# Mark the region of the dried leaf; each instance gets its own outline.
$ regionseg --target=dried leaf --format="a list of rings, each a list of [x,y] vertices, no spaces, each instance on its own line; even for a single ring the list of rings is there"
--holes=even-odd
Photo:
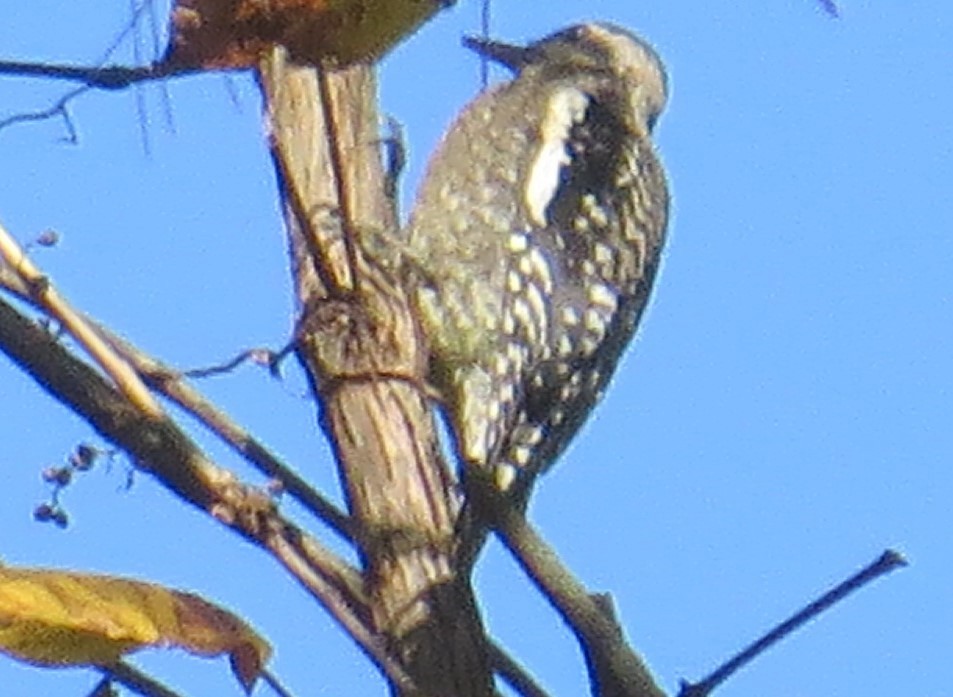
[[[240,68],[254,66],[263,51],[277,44],[286,46],[294,60],[318,66],[328,59],[337,65],[377,59],[400,40],[413,32],[430,17],[447,4],[446,0],[176,0],[172,15],[173,36],[166,62],[178,68]]]
[[[48,570],[0,566],[0,650],[20,660],[44,666],[111,665],[127,653],[146,647],[178,647],[201,656],[229,655],[233,671],[245,689],[250,691],[272,651],[267,642],[236,616],[192,594],[172,590],[153,584],[108,576]]]

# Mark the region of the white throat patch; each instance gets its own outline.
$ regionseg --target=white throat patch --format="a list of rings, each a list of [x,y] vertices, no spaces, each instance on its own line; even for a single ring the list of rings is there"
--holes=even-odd
[[[524,193],[524,199],[531,222],[540,227],[544,227],[548,224],[545,213],[555,194],[558,186],[562,167],[572,162],[566,146],[573,125],[582,122],[590,101],[590,97],[580,90],[564,86],[553,93],[546,108],[545,115],[540,125],[540,147],[531,165]]]

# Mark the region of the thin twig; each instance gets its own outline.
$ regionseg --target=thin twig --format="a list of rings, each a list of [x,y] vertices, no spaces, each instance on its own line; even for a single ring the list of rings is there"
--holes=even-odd
[[[159,4],[153,0],[140,0],[140,10],[144,5],[148,10],[148,19],[150,32],[152,40],[151,55],[154,60],[159,60],[162,52],[160,32],[161,32],[158,8]],[[176,130],[171,98],[167,83],[161,82],[159,88],[161,99],[161,108],[167,132],[175,134]]]
[[[481,35],[483,39],[488,41],[490,39],[491,23],[491,0],[481,0]],[[489,58],[485,55],[480,55],[480,76],[481,86],[484,90],[488,87],[489,77]]]
[[[543,689],[527,671],[500,646],[494,642],[490,641],[487,646],[492,667],[495,673],[514,690],[524,697],[549,697],[548,693]]]
[[[31,295],[47,314],[61,324],[64,328],[89,354],[130,401],[144,414],[153,418],[160,418],[164,415],[162,409],[131,367],[114,352],[80,314],[53,288],[49,278],[40,272],[8,232],[0,225],[0,257],[24,282],[31,290]]]
[[[266,669],[263,669],[260,674],[265,683],[280,697],[294,697],[294,695],[284,687],[272,673]]]
[[[113,665],[101,667],[100,671],[109,679],[119,683],[128,689],[144,697],[182,697],[182,696],[128,663],[121,661]]]
[[[161,63],[154,63],[143,66],[130,66],[114,65],[101,67],[15,61],[0,61],[0,75],[46,78],[77,82],[88,88],[111,90],[124,89],[138,83],[190,75],[199,72],[199,68],[189,68]]]
[[[57,116],[62,116],[68,135],[67,142],[74,144],[78,142],[78,137],[76,128],[67,109],[69,102],[91,88],[87,86],[82,86],[68,92],[49,108],[32,112],[16,114],[0,120],[0,130],[19,123],[52,119]]]
[[[160,36],[161,31],[158,10],[158,3],[148,0],[140,0],[140,3],[136,10],[133,20],[136,21],[138,15],[145,7],[148,11],[148,20],[150,33],[152,41],[151,50],[153,58],[158,58],[162,50]]]
[[[907,565],[906,559],[899,553],[893,550],[886,550],[875,561],[812,602],[741,651],[698,683],[692,684],[683,681],[678,697],[706,697],[723,682],[773,645],[785,638],[802,626],[837,603],[881,576]]]
[[[151,157],[151,145],[147,123],[145,95],[144,90],[138,86],[135,91],[135,101],[143,153],[147,159]],[[133,62],[137,65],[143,64],[143,55],[141,43],[141,33],[135,30],[132,36]],[[144,0],[137,8],[137,0],[129,0],[131,19],[130,26],[134,28],[138,25],[138,16],[143,4],[153,4],[148,0]]]
[[[251,361],[260,365],[266,364],[270,367],[274,363],[274,358],[277,354],[269,349],[259,348],[253,348],[242,351],[232,358],[221,363],[201,368],[186,369],[181,372],[182,376],[193,378],[203,378],[223,375],[233,372],[236,368],[245,363]]]
[[[19,123],[52,119],[57,116],[62,116],[67,132],[67,142],[74,144],[78,142],[78,135],[67,108],[70,102],[93,87],[103,87],[103,85],[85,84],[68,92],[46,109],[12,115],[0,121],[0,130]],[[43,64],[9,61],[0,63],[0,76],[4,73],[15,75],[76,79],[76,71],[95,71],[103,68],[82,68],[74,66],[52,66],[53,73],[58,73],[60,68],[66,68],[66,75],[61,74],[47,75],[46,71],[51,67]],[[143,0],[134,10],[130,21],[104,51],[97,63],[100,65],[110,58],[122,42],[135,28],[140,16],[146,9],[150,9],[150,19],[154,29],[154,53],[158,55],[158,37],[156,33],[155,7],[156,3],[151,0]],[[107,77],[115,82],[116,76],[114,68],[106,68],[112,73]],[[113,85],[109,87],[116,90],[123,85]],[[121,70],[137,70],[129,67]],[[175,74],[170,72],[168,76]],[[161,76],[157,74],[156,79]]]
[[[323,496],[251,434],[186,382],[174,371],[157,360],[141,351],[126,340],[99,326],[99,330],[115,350],[126,358],[140,374],[149,386],[166,396],[215,434],[263,473],[281,482],[283,489],[306,509],[323,521],[343,538],[349,541],[354,541],[354,529],[349,517]]]
[[[150,13],[154,13],[154,9],[155,3],[150,0],[142,0],[137,7],[133,8],[132,14],[129,20],[113,39],[100,55],[99,60],[95,62],[100,66],[112,56],[127,37],[134,32],[141,16],[143,12],[149,9]],[[158,53],[158,47],[155,52]]]
[[[306,509],[324,522],[343,538],[353,543],[355,536],[350,518],[322,495],[246,430],[182,379],[178,373],[88,317],[83,318],[99,332],[105,341],[134,368],[150,388],[162,394],[188,413],[264,474],[281,482],[283,489]],[[35,307],[40,307],[25,282],[5,265],[0,264],[0,285]]]

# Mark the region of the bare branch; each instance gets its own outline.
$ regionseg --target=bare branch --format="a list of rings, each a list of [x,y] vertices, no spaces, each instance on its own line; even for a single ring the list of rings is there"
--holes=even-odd
[[[196,68],[185,68],[160,62],[142,66],[83,66],[13,61],[0,61],[0,75],[57,79],[80,83],[86,88],[110,90],[120,90],[139,83],[177,77],[181,77],[201,72]]]
[[[540,687],[532,676],[514,659],[504,649],[494,642],[489,642],[489,651],[491,664],[495,673],[501,677],[511,688],[524,697],[549,697],[548,693]]]
[[[291,692],[286,689],[271,672],[264,668],[261,673],[261,677],[278,696],[279,697],[294,697]]]
[[[85,84],[68,92],[47,109],[13,115],[4,119],[0,119],[0,130],[18,123],[46,120],[62,116],[67,132],[67,142],[74,143],[78,142],[77,131],[67,108],[70,102],[93,87],[93,85]],[[157,19],[155,12],[156,3],[149,0],[142,0],[133,10],[128,22],[101,55],[100,63],[105,62],[115,51],[126,37],[133,32],[141,15],[148,10],[150,23],[153,33],[153,53],[158,57],[159,50],[158,46]],[[8,66],[12,69],[6,74],[46,77],[43,73],[44,64],[12,62],[0,62],[0,66]],[[97,70],[94,68],[77,68],[73,66],[66,66],[67,70]],[[133,46],[138,49],[138,41]],[[0,70],[0,76],[4,71]]]
[[[322,495],[246,430],[192,387],[173,370],[106,329],[98,327],[108,342],[133,365],[146,382],[148,386],[166,396],[190,414],[264,474],[281,482],[282,488],[305,508],[327,524],[344,539],[353,541],[355,534],[350,518]]]
[[[361,577],[346,563],[280,515],[271,499],[260,490],[243,485],[232,473],[213,464],[171,420],[144,415],[88,365],[74,357],[49,334],[0,299],[0,348],[55,398],[91,424],[104,437],[132,456],[140,469],[148,473],[182,499],[210,515],[252,543],[269,551],[316,600],[350,633],[383,674],[399,685],[403,674],[378,635],[370,628]]]
[[[354,541],[354,531],[349,517],[319,493],[305,480],[248,432],[181,378],[180,374],[91,319],[84,316],[85,321],[96,330],[115,352],[130,364],[149,387],[173,401],[264,474],[281,482],[282,488],[305,508],[327,524],[344,539]],[[0,286],[9,290],[26,302],[39,307],[25,282],[4,265],[0,264]]]
[[[81,66],[13,61],[0,61],[0,76],[31,77],[63,80],[82,83],[79,87],[69,91],[48,108],[26,113],[15,114],[0,120],[0,130],[21,123],[46,120],[62,116],[67,132],[67,141],[74,144],[78,141],[77,131],[67,108],[70,102],[91,89],[120,90],[147,82],[187,76],[201,72],[199,68],[185,68],[160,62],[138,67],[126,66]]]
[[[313,563],[312,559],[317,551],[322,559],[325,553],[313,539],[295,534],[286,534],[293,531],[276,529],[270,537],[268,547],[306,590],[315,595],[315,589],[321,589],[320,601],[390,682],[400,690],[414,691],[414,684],[383,635],[377,632],[367,611],[367,600],[363,595],[363,586],[352,584],[356,579],[349,576],[346,583],[329,583],[320,566]]]
[[[247,362],[251,362],[268,366],[270,371],[274,372],[272,366],[278,353],[265,348],[253,348],[242,351],[232,358],[221,363],[201,368],[193,368],[182,371],[182,376],[193,378],[204,378],[227,374],[232,372],[238,367]]]
[[[161,407],[128,364],[115,353],[86,321],[52,286],[50,280],[37,269],[10,234],[0,224],[0,260],[21,278],[31,297],[48,315],[60,323],[66,330],[89,354],[114,382],[132,404],[148,417],[161,418],[163,414]]]
[[[604,602],[592,596],[563,564],[556,554],[519,512],[496,492],[489,490],[492,485],[488,481],[475,492],[480,514],[488,514],[500,539],[575,634],[586,658],[592,694],[598,697],[665,697],[642,660],[627,643],[622,628],[604,606]]]
[[[829,608],[883,575],[907,565],[905,558],[898,552],[886,549],[875,561],[812,602],[741,651],[697,684],[691,684],[683,681],[678,697],[706,697],[715,689],[732,675],[768,649]]]
[[[130,690],[144,697],[181,697],[181,695],[167,687],[155,679],[124,661],[119,661],[115,665],[99,668],[106,678],[104,679],[119,683]]]
[[[49,108],[41,110],[13,115],[4,119],[0,119],[0,130],[18,123],[46,120],[62,116],[67,132],[66,141],[74,144],[78,142],[77,131],[67,108],[68,104],[74,99],[88,90],[85,85],[68,92]]]

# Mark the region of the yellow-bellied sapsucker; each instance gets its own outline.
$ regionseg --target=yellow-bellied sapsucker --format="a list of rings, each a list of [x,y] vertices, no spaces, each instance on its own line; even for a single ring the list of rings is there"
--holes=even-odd
[[[528,482],[557,458],[597,403],[638,323],[656,275],[667,223],[668,197],[665,177],[649,136],[667,98],[667,78],[661,61],[650,46],[623,28],[601,23],[572,26],[526,47],[472,39],[467,44],[477,52],[512,69],[516,77],[479,95],[459,116],[432,157],[408,224],[407,252],[422,273],[415,300],[432,352],[432,381],[444,394],[458,453],[466,468],[489,467],[501,488],[509,488],[516,476]]]

